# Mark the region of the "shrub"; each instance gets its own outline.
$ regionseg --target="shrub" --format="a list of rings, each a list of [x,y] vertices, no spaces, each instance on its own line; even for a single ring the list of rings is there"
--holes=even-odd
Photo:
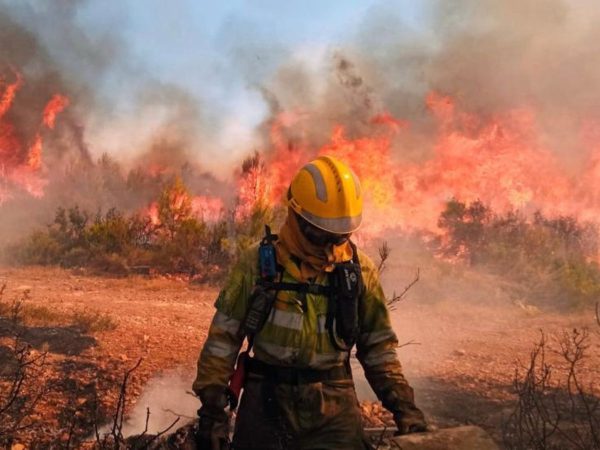
[[[19,245],[11,251],[19,261],[25,262],[31,264],[39,264],[44,265],[60,263],[61,256],[63,252],[62,246],[55,237],[54,237],[47,231],[35,231]]]
[[[590,340],[588,330],[573,329],[557,336],[554,343],[548,342],[544,333],[531,351],[529,361],[516,367],[513,385],[517,398],[514,410],[504,423],[503,435],[505,447],[513,450],[546,449],[600,449],[600,401],[597,380],[586,381],[586,361],[589,357]],[[549,354],[559,358],[558,362],[550,362]]]
[[[247,233],[248,239],[258,240],[258,221],[266,218],[265,210],[260,210],[249,223],[233,223],[223,219],[214,223],[208,223],[193,214],[190,195],[179,178],[175,178],[164,186],[157,202],[157,221],[153,221],[148,215],[138,214],[128,215],[113,208],[103,214],[99,212],[94,216],[76,206],[68,209],[59,208],[52,223],[43,230],[37,230],[10,251],[18,262],[29,264],[59,264],[66,267],[87,266],[100,271],[118,275],[127,274],[132,266],[150,265],[161,272],[181,272],[193,275],[209,269],[214,278],[215,267],[224,268],[234,255],[238,240],[230,237],[229,233],[237,227]]]
[[[110,331],[116,329],[117,325],[110,315],[98,311],[82,310],[74,313],[72,317],[72,324],[80,329],[84,333],[103,331]]]
[[[526,287],[531,298],[563,306],[567,305],[576,306],[586,304],[600,296],[600,268],[596,259],[600,240],[597,228],[591,224],[579,223],[575,218],[562,216],[554,218],[549,218],[538,212],[530,219],[516,211],[498,215],[478,200],[468,205],[453,198],[439,217],[438,226],[446,232],[437,249],[443,256],[461,259],[474,266],[483,267],[490,271],[504,275],[522,283]]]
[[[97,214],[93,224],[85,229],[85,235],[86,241],[94,252],[101,252],[116,253],[125,251],[131,243],[132,239],[131,221],[113,207],[104,216]]]

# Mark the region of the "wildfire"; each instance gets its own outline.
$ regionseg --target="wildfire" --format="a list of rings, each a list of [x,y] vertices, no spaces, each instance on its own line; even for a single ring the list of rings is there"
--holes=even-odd
[[[201,196],[194,196],[192,199],[192,212],[198,217],[207,222],[216,222],[222,219],[225,207],[222,199],[217,197]]]
[[[292,175],[308,161],[320,154],[328,154],[346,161],[360,177],[365,195],[365,234],[376,234],[392,225],[412,229],[437,230],[437,220],[447,201],[454,197],[467,202],[479,199],[500,213],[515,208],[529,213],[539,209],[548,215],[566,214],[585,220],[598,220],[600,197],[597,190],[600,174],[600,125],[590,120],[581,127],[581,144],[588,152],[586,169],[576,177],[568,175],[538,125],[535,108],[524,107],[485,116],[464,112],[454,98],[433,92],[425,100],[425,105],[435,125],[430,141],[429,157],[418,163],[403,157],[402,137],[409,137],[415,132],[408,121],[397,118],[386,112],[373,117],[362,136],[354,137],[341,125],[334,126],[328,143],[316,148],[305,137],[303,120],[310,114],[297,111],[282,113],[272,120],[269,134],[271,141],[269,152],[248,161],[236,177],[237,205],[234,218],[241,221],[253,213],[257,205],[277,204],[283,200]],[[26,81],[16,71],[10,80],[0,79],[0,203],[19,189],[35,196],[43,195],[46,180],[44,176],[43,131],[54,129],[58,115],[69,105],[69,98],[59,94],[52,96],[43,109],[38,130],[29,136],[21,131],[11,111],[19,101],[18,93]],[[191,196],[189,200],[192,214],[207,221],[218,221],[226,207],[222,198],[208,196]],[[159,224],[158,205],[151,205],[146,212],[155,224]],[[152,175],[168,173],[169,169],[155,164],[145,168]],[[177,198],[173,198],[173,208],[178,209]]]
[[[461,111],[453,98],[432,92],[426,99],[426,107],[438,126],[433,141],[433,156],[420,164],[402,161],[402,149],[393,148],[395,137],[411,132],[410,124],[385,113],[373,118],[369,135],[353,139],[347,138],[344,127],[339,125],[334,128],[329,142],[315,151],[308,148],[307,143],[295,141],[291,146],[282,134],[286,128],[297,126],[298,115],[284,115],[275,120],[271,130],[272,149],[263,166],[253,168],[240,176],[238,186],[242,216],[248,212],[253,201],[280,202],[291,177],[302,165],[319,154],[329,154],[349,163],[361,180],[365,194],[365,234],[376,234],[391,226],[437,231],[437,220],[447,201],[454,197],[464,201],[481,200],[500,213],[514,208],[529,213],[539,210],[551,215],[566,214],[585,220],[597,220],[599,212],[597,186],[600,179],[600,146],[595,144],[600,136],[600,127],[587,125],[583,134],[590,164],[582,177],[570,178],[553,152],[544,144],[543,135],[537,124],[535,110],[527,108],[514,109],[488,118]]]
[[[191,215],[205,222],[214,223],[223,218],[223,214],[225,210],[225,206],[222,199],[218,197],[200,196],[190,196],[187,200],[181,197],[174,197],[170,206],[171,210],[176,210],[180,209],[185,201],[189,200],[191,207]],[[145,211],[145,215],[150,219],[151,224],[156,226],[161,224],[158,202],[152,202]]]
[[[40,128],[31,138],[26,137],[9,115],[18,98],[18,92],[25,83],[20,73],[14,72],[14,82],[8,82],[0,77],[0,204],[12,196],[15,188],[23,189],[31,195],[37,197],[42,197],[47,180],[42,176],[42,158],[43,142],[41,134],[42,126],[53,130],[55,123],[56,117],[69,103],[67,98],[58,94],[52,97],[43,110]]]

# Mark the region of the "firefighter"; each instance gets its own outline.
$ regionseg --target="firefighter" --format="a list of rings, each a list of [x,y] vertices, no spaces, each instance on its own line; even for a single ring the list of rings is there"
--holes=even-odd
[[[243,254],[229,276],[215,303],[216,312],[199,359],[193,389],[201,401],[198,439],[206,449],[225,448],[228,422],[227,405],[237,400],[228,387],[244,337],[252,348],[253,354],[244,364],[244,392],[237,412],[232,446],[235,450],[332,449],[368,449],[363,436],[361,417],[350,368],[350,351],[354,347],[367,379],[383,406],[392,412],[399,434],[426,431],[427,425],[423,414],[415,405],[413,391],[404,376],[396,351],[398,340],[392,328],[385,298],[375,265],[350,239],[362,222],[362,193],[358,178],[346,164],[332,157],[322,156],[303,167],[294,177],[287,193],[288,215],[277,237],[268,235],[260,245],[251,248]],[[268,261],[270,252],[275,261]]]

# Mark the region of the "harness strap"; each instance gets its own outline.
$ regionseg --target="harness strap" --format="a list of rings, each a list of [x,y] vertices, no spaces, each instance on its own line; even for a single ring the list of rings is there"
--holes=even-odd
[[[263,279],[259,279],[256,284],[268,290],[283,291],[289,291],[298,292],[306,294],[323,295],[328,296],[332,293],[332,289],[328,286],[318,285],[320,284],[302,283],[278,282],[269,281]]]

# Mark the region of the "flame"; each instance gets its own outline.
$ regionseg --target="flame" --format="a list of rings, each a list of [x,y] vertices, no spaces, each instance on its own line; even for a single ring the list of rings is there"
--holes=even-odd
[[[17,125],[10,117],[10,111],[18,100],[18,93],[24,84],[23,76],[19,73],[13,70],[15,81],[7,82],[0,77],[0,204],[13,196],[16,189],[21,189],[35,197],[43,197],[44,189],[48,181],[43,177],[43,140],[39,130],[30,138],[24,135]],[[64,96],[57,94],[52,97],[43,110],[40,128],[44,126],[53,130],[57,115],[68,106],[69,100]]]
[[[38,133],[35,138],[33,143],[30,148],[28,154],[27,166],[33,171],[38,171],[41,167],[42,145],[42,141],[41,137]]]
[[[411,223],[421,228],[435,230],[437,218],[446,201],[453,197],[466,201],[481,200],[500,212],[512,209],[530,210],[541,209],[551,214],[574,213],[568,205],[572,200],[572,184],[565,175],[559,162],[551,151],[542,145],[534,114],[529,108],[517,109],[485,119],[458,111],[454,102],[451,98],[433,93],[428,96],[427,105],[438,122],[438,133],[434,147],[434,157],[423,164],[403,167],[397,175],[398,190],[396,194],[397,208],[411,210]]]
[[[7,84],[3,94],[0,99],[0,120],[11,107],[17,92],[22,86],[23,82],[21,75],[17,71],[15,73],[16,80],[12,83]],[[3,83],[3,79],[0,79],[0,88]]]
[[[237,203],[234,216],[235,220],[239,222],[244,220],[250,217],[255,207],[264,204],[267,200],[267,189],[266,176],[262,166],[251,167],[246,173],[239,176],[237,183]]]
[[[203,196],[194,196],[192,199],[192,210],[195,215],[204,221],[213,223],[219,221],[223,216],[225,210],[225,206],[222,199],[217,197]]]
[[[192,212],[193,216],[205,222],[211,223],[215,223],[222,219],[225,209],[224,201],[220,197],[200,196],[192,196],[190,199]],[[149,218],[152,225],[156,226],[161,224],[159,213],[159,207],[158,202],[153,202],[142,212]],[[173,196],[170,200],[172,206],[174,210],[180,209],[186,200],[185,196]]]
[[[329,154],[347,162],[360,178],[365,196],[365,223],[362,231],[366,234],[377,234],[392,226],[438,232],[437,221],[448,200],[455,198],[465,201],[481,200],[499,212],[517,209],[529,213],[539,210],[549,215],[571,215],[582,220],[597,220],[600,212],[600,194],[596,188],[600,181],[600,123],[587,123],[582,132],[582,143],[588,152],[588,165],[583,176],[569,177],[555,153],[545,143],[542,130],[538,127],[535,110],[527,107],[517,108],[490,116],[480,116],[462,111],[453,98],[433,92],[426,97],[425,104],[436,125],[432,156],[423,162],[417,163],[402,160],[402,148],[392,150],[396,138],[412,131],[409,123],[384,113],[372,118],[368,135],[350,139],[342,125],[334,126],[329,142],[317,149],[311,149],[306,142],[295,140],[292,145],[285,137],[285,131],[298,125],[302,118],[297,114],[280,115],[271,126],[272,149],[267,155],[263,164],[252,168],[238,177],[239,218],[246,217],[255,202],[280,202],[294,173],[317,155]]]
[[[347,162],[357,174],[363,187],[365,211],[364,235],[379,234],[391,226],[438,232],[437,220],[447,201],[454,197],[467,202],[479,199],[500,213],[516,208],[528,213],[539,210],[548,215],[571,215],[579,219],[599,221],[600,212],[600,121],[590,119],[582,125],[580,143],[587,153],[584,171],[576,176],[568,174],[539,126],[535,107],[526,106],[485,115],[464,111],[453,97],[432,92],[423,101],[433,123],[426,159],[416,162],[404,157],[403,142],[410,142],[416,132],[408,121],[384,111],[365,122],[360,137],[340,124],[333,127],[329,141],[316,147],[304,127],[311,114],[299,110],[280,113],[271,120],[269,131],[270,143],[267,150],[248,162],[236,175],[237,205],[234,212],[235,220],[245,220],[259,207],[282,202],[292,177],[303,165],[318,155],[329,154]],[[0,80],[0,203],[20,189],[36,196],[42,196],[46,182],[44,175],[44,134],[55,127],[57,116],[70,104],[67,97],[56,93],[43,108],[39,129],[26,137],[11,117],[11,109],[19,105],[19,91],[26,81],[15,71],[13,81]],[[209,222],[220,220],[225,209],[224,200],[218,197],[191,196],[192,214]],[[149,164],[145,170],[156,178],[175,169],[162,164]],[[159,224],[158,205],[147,207],[146,213],[154,224]],[[183,199],[173,198],[175,208]]]
[[[59,94],[55,94],[52,98],[47,104],[44,110],[43,115],[43,122],[49,129],[53,129],[55,125],[55,121],[58,114],[64,110],[69,104],[69,99],[64,96]]]
[[[160,225],[159,212],[158,203],[156,202],[152,202],[148,207],[145,212],[145,214],[149,217],[151,224],[155,226]]]

